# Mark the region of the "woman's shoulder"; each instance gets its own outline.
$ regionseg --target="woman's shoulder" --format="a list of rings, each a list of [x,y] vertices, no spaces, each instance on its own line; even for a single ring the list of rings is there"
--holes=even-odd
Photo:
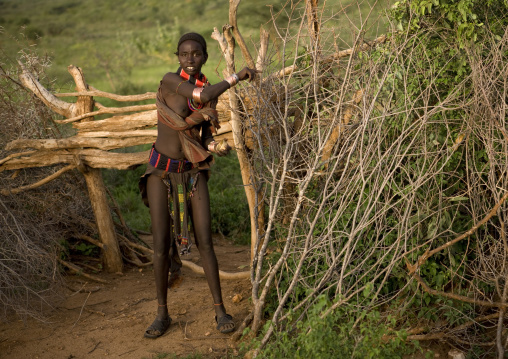
[[[171,72],[167,72],[163,77],[161,81],[161,84],[166,83],[174,83],[179,81],[180,80],[181,80],[180,76],[178,74]]]

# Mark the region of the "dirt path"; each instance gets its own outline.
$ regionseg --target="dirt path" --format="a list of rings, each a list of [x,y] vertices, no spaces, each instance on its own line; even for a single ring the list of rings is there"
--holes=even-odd
[[[215,328],[213,302],[204,276],[196,274],[184,267],[183,280],[178,287],[169,290],[169,310],[173,320],[172,326],[164,336],[155,340],[143,338],[143,333],[154,319],[157,305],[152,268],[126,268],[123,275],[100,274],[109,284],[100,284],[69,275],[67,283],[70,288],[96,290],[90,293],[66,290],[64,301],[50,313],[48,324],[30,319],[25,324],[17,318],[0,324],[0,358],[24,358],[71,359],[112,357],[126,359],[152,358],[161,353],[172,353],[178,356],[199,353],[206,358],[218,358],[234,351],[228,335],[221,334]],[[249,311],[250,280],[222,280],[223,296],[226,307],[238,326]],[[231,272],[246,271],[249,260],[249,246],[236,246],[224,241],[218,241],[215,245],[220,270]],[[199,252],[195,250],[185,258],[200,265]],[[240,295],[243,299],[237,303],[232,302],[235,295]]]

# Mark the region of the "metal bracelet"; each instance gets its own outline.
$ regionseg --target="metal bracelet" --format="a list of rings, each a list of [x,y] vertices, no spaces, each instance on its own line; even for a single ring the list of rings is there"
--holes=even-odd
[[[227,81],[230,85],[230,87],[232,87],[236,85],[239,81],[237,74],[233,74],[229,76],[224,80]]]
[[[193,100],[197,103],[202,103],[201,98],[201,93],[203,90],[203,88],[201,87],[195,87],[192,94]]]
[[[215,148],[217,144],[218,143],[214,140],[215,141],[210,142],[207,147],[209,148],[207,149],[211,152],[215,152]]]

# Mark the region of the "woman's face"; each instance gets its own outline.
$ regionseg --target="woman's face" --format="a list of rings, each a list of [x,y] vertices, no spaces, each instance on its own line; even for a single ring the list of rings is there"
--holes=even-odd
[[[203,50],[202,46],[197,42],[193,40],[187,40],[180,44],[178,51],[178,57],[180,65],[187,74],[192,76],[199,73],[203,64],[206,62],[206,57]]]

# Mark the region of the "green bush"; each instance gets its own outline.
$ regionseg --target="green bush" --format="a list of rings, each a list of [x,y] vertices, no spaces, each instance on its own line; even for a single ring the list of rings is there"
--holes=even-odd
[[[107,186],[111,191],[128,226],[134,229],[146,231],[150,231],[150,217],[149,210],[142,201],[138,186],[139,177],[144,173],[146,166],[141,166],[133,170],[129,171],[111,170],[104,170],[103,173],[105,182]]]
[[[358,313],[356,308],[345,305],[333,310],[327,315],[323,316],[324,312],[331,307],[331,303],[322,295],[310,309],[305,319],[296,322],[296,329],[278,331],[270,342],[260,354],[260,358],[301,358],[326,359],[330,358],[359,359],[373,358],[380,359],[393,359],[402,358],[417,351],[419,347],[418,342],[406,342],[407,333],[403,331],[395,331],[391,330],[396,325],[394,317],[383,318],[380,312],[375,310],[369,312],[365,311]]]
[[[212,222],[212,232],[221,234],[231,239],[236,243],[241,244],[247,243],[250,237],[250,222],[249,211],[242,180],[239,163],[235,152],[231,152],[227,157],[216,157],[216,164],[212,168],[212,172],[209,182]]]

